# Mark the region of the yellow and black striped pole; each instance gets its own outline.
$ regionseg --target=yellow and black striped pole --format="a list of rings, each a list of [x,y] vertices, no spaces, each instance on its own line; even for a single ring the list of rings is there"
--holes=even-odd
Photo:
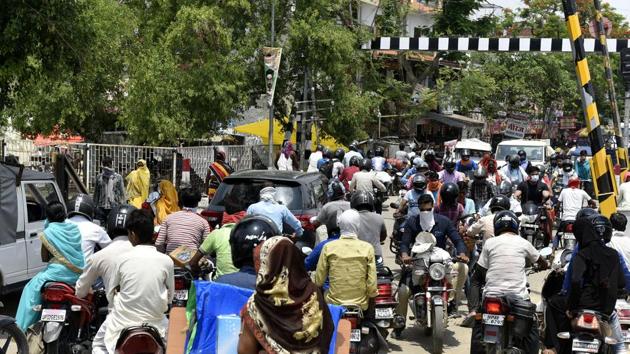
[[[599,203],[601,213],[607,217],[616,211],[616,201],[614,189],[614,174],[608,163],[606,153],[602,129],[594,96],[594,92],[584,48],[583,38],[577,13],[577,8],[575,0],[563,0],[564,12],[576,67],[578,86],[582,100],[582,105],[585,117],[585,122],[589,132],[589,136],[593,157],[591,161],[591,173],[593,177],[593,182]]]
[[[598,40],[600,44],[605,70],[605,75],[607,83],[609,99],[613,118],[615,139],[617,151],[617,160],[621,168],[621,176],[624,176],[626,171],[628,170],[628,157],[625,142],[622,136],[620,122],[620,117],[616,97],[616,93],[610,59],[607,44],[606,32],[604,27],[603,16],[601,10],[601,4],[600,0],[594,0],[595,14],[595,20],[597,24]]]

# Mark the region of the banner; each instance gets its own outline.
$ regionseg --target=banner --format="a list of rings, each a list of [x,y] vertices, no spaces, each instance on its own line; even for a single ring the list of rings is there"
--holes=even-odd
[[[560,129],[566,130],[570,130],[575,129],[576,121],[576,117],[569,116],[565,116],[560,118]]]
[[[266,90],[268,97],[268,105],[271,106],[273,102],[274,93],[279,70],[280,61],[281,61],[282,48],[264,47],[263,46],[262,50],[264,61],[264,69],[266,84]]]
[[[508,119],[505,130],[504,130],[503,134],[508,137],[512,137],[521,139],[524,138],[525,134],[528,129],[528,123],[512,119]]]

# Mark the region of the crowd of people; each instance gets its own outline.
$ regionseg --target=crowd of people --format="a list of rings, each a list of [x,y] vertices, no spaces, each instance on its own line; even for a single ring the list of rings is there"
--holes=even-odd
[[[231,195],[225,198],[221,225],[213,229],[197,212],[202,193],[187,186],[177,191],[170,181],[160,181],[152,194],[147,164],[141,159],[124,186],[123,178],[112,169],[111,159],[104,159],[93,197],[79,194],[66,207],[57,201],[46,207],[47,224],[42,235],[42,258],[49,266],[29,282],[22,293],[16,321],[24,331],[38,321],[34,306],[41,303],[41,286],[48,281],[61,281],[76,286],[76,296],[86,297],[94,286],[104,287],[109,304],[109,314],[93,341],[94,353],[113,353],[119,335],[126,327],[146,323],[155,327],[164,338],[168,323],[165,315],[174,293],[174,261],[167,255],[183,245],[195,251],[189,266],[197,274],[206,257],[212,257],[217,268],[213,281],[256,291],[241,312],[243,326],[239,342],[239,353],[327,352],[334,326],[326,304],[340,305],[355,304],[370,316],[377,293],[377,268],[383,264],[383,244],[388,237],[380,196],[391,188],[376,175],[390,168],[400,172],[403,191],[394,216],[403,220],[392,231],[399,264],[411,264],[417,234],[428,231],[435,239],[435,246],[447,251],[457,260],[449,281],[454,290],[448,305],[450,316],[464,316],[473,328],[471,354],[480,350],[480,322],[476,318],[483,296],[494,293],[510,294],[529,302],[526,272],[529,263],[543,269],[549,265],[532,243],[519,236],[520,215],[525,204],[532,203],[546,211],[550,237],[544,242],[559,247],[550,230],[558,217],[560,230],[571,223],[578,243],[566,277],[564,291],[554,294],[546,316],[550,324],[542,341],[548,353],[563,352],[565,345],[554,336],[568,327],[573,311],[584,306],[611,315],[611,326],[616,329],[613,300],[618,290],[630,285],[630,240],[624,233],[627,221],[622,213],[608,218],[597,213],[589,186],[591,168],[584,152],[574,163],[558,152],[547,166],[533,166],[523,150],[508,158],[502,169],[489,152],[476,162],[465,150],[457,161],[430,148],[413,151],[402,143],[389,160],[381,146],[374,149],[374,157],[365,154],[353,143],[348,151],[318,146],[308,159],[307,171],[320,173],[327,184],[328,201],[311,222],[319,231],[313,250],[305,256],[293,243],[306,233],[301,222],[277,198],[277,190],[271,182],[260,188],[259,201],[243,208]],[[211,198],[224,178],[234,171],[225,161],[225,153],[219,152],[209,169],[205,191]],[[408,272],[401,272],[396,311],[406,319],[409,297],[418,291]],[[297,170],[292,145],[286,142],[278,157],[278,169]],[[526,353],[538,352],[538,334],[532,329],[531,338],[522,344]],[[620,186],[619,207],[630,205],[630,182]],[[479,238],[485,242],[480,253],[474,245]],[[398,338],[404,335],[404,326],[393,331]],[[458,313],[466,298],[468,312]],[[553,194],[556,183],[562,186],[560,194]],[[99,218],[107,231],[93,222]],[[293,230],[289,236],[284,228],[285,224]]]

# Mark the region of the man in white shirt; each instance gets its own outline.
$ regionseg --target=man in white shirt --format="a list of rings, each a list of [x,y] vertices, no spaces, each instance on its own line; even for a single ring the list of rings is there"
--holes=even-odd
[[[623,256],[625,262],[627,267],[630,268],[630,237],[626,234],[627,218],[624,214],[619,213],[615,213],[611,215],[610,220],[613,227],[613,232],[611,240],[608,245],[616,250],[619,254]]]
[[[343,163],[345,167],[349,167],[352,157],[356,157],[360,160],[364,159],[363,158],[363,155],[357,150],[359,150],[356,142],[354,142],[349,146],[350,150],[345,155],[343,161]]]
[[[312,152],[311,153],[308,160],[309,162],[308,169],[307,167],[307,172],[318,172],[317,163],[320,159],[322,159],[323,155],[322,150],[323,152],[323,146],[321,145],[317,145],[316,150]]]
[[[630,173],[626,173],[625,180],[619,187],[619,192],[617,198],[617,202],[618,206],[617,210],[622,211],[630,211]]]
[[[579,189],[580,183],[579,178],[575,177],[569,180],[568,188],[563,189],[559,196],[558,200],[561,205],[562,214],[561,221],[574,221],[579,210],[583,208],[587,203],[591,204],[592,199],[583,189]]]
[[[112,238],[111,244],[106,248],[96,253],[86,261],[86,265],[76,284],[76,295],[81,298],[85,298],[96,281],[100,277],[103,281],[110,310],[114,302],[112,287],[113,276],[117,269],[119,259],[134,248],[128,238],[128,234],[126,228],[126,222],[130,213],[137,208],[129,205],[121,205],[113,208],[108,216],[107,226],[109,234]],[[94,338],[92,345],[96,352],[107,352],[104,340],[106,326],[101,326]]]
[[[68,203],[68,221],[76,225],[81,233],[82,241],[82,248],[86,262],[94,253],[97,245],[102,249],[111,244],[111,239],[103,228],[92,222],[96,208],[95,204],[90,196],[86,194],[79,194]]]
[[[117,270],[114,272],[110,291],[120,288],[115,295],[112,309],[103,326],[105,326],[105,343],[108,353],[114,353],[116,343],[120,334],[125,328],[147,324],[156,328],[164,339],[166,334],[168,323],[165,313],[168,309],[168,305],[172,302],[174,291],[174,263],[170,257],[157,251],[153,243],[153,219],[146,210],[135,210],[130,214],[126,224],[133,249],[121,256]]]

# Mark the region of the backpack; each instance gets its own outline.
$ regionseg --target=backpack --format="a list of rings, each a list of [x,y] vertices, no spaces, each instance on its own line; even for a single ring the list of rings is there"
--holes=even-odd
[[[331,179],[332,177],[333,162],[332,160],[328,160],[322,164],[319,169],[319,172],[323,174],[328,178]]]

